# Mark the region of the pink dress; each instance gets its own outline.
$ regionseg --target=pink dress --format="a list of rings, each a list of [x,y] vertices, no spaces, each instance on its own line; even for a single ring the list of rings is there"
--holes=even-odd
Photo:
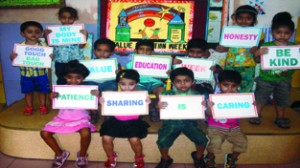
[[[53,120],[46,124],[44,128],[43,127],[43,131],[47,131],[49,132],[65,134],[66,133],[73,133],[78,131],[82,129],[83,128],[90,128],[91,132],[97,131],[94,125],[89,122],[90,118],[89,114],[86,110],[78,109],[60,109],[58,115],[53,118]]]

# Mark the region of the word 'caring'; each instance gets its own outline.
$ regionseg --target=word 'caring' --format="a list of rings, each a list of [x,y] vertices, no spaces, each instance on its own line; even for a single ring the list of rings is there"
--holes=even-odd
[[[250,103],[248,102],[230,102],[228,103],[218,103],[217,106],[219,109],[231,109],[246,108],[250,108]]]

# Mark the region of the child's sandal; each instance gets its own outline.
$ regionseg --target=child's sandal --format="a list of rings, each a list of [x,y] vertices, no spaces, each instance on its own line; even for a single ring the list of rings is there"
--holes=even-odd
[[[288,120],[285,119],[287,118],[278,118],[280,119],[277,118],[274,122],[279,128],[286,129],[290,128],[290,121]]]
[[[255,118],[251,118],[249,119],[249,123],[255,125],[260,125],[261,123],[261,118],[259,117]]]

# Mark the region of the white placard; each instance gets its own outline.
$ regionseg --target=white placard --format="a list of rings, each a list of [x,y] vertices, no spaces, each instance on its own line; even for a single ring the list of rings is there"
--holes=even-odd
[[[57,45],[76,44],[85,44],[86,42],[86,37],[79,31],[85,28],[83,24],[72,24],[74,25],[58,26],[47,26],[47,30],[48,29],[53,31],[48,35],[47,39],[50,46]]]
[[[195,96],[193,95],[183,96],[171,95],[173,96],[167,95],[168,96],[162,95],[160,97],[160,101],[163,102],[167,102],[167,107],[163,109],[160,109],[160,119],[164,120],[167,119],[201,119],[205,118],[204,109],[202,102],[204,100],[204,96],[199,95]]]
[[[78,85],[53,85],[53,92],[58,92],[59,96],[57,98],[53,99],[52,103],[53,109],[98,109],[98,97],[91,94],[91,90],[98,90],[98,86],[94,86],[92,85],[88,86]]]
[[[222,32],[220,43],[220,45],[228,47],[245,48],[251,48],[254,46],[258,46],[259,43],[262,30],[262,28],[258,27],[246,27],[246,28],[238,26],[224,26]]]
[[[212,111],[213,118],[218,119],[240,118],[249,118],[256,117],[258,116],[256,106],[253,105],[254,100],[255,101],[253,93],[237,93],[233,94],[210,94],[209,96],[210,102],[211,100],[214,104]]]
[[[268,49],[268,53],[261,56],[261,63],[262,69],[266,70],[273,69],[300,69],[300,47],[299,45],[297,46],[277,46],[267,47]]]
[[[144,76],[148,76],[162,78],[168,78],[168,76],[167,71],[171,69],[172,58],[169,56],[156,56],[144,55],[140,55],[134,54],[136,55],[133,55],[132,67],[139,72],[140,75]]]
[[[51,47],[37,46],[18,44],[14,44],[14,52],[17,53],[17,57],[13,60],[12,65],[14,66],[27,67],[46,68],[51,68],[51,61],[50,54],[54,53],[53,52],[53,48]]]
[[[104,59],[86,60],[80,60],[80,62],[88,68],[90,72],[89,77],[88,75],[85,79],[85,81],[100,81],[114,80],[116,77],[117,64],[117,60],[114,58],[107,58],[109,59]]]
[[[214,61],[205,59],[189,58],[179,57],[175,57],[178,59],[182,60],[182,63],[180,64],[174,65],[174,68],[183,67],[185,67],[193,71],[194,72],[194,76],[196,80],[212,80],[213,74],[213,73],[210,69],[210,67],[214,65]]]
[[[103,98],[104,98],[104,102],[102,105],[102,110],[101,108],[102,115],[107,116],[121,116],[142,115],[148,115],[148,104],[146,101],[148,95],[148,91],[127,91],[115,92],[109,91],[105,91],[101,93]]]

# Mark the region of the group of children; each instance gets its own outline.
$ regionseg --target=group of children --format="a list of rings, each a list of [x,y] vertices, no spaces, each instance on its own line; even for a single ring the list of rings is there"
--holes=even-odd
[[[94,91],[90,94],[101,97],[99,103],[105,102],[101,96],[101,91],[112,90],[128,91],[145,90],[155,94],[157,98],[161,95],[187,95],[204,94],[207,99],[208,94],[221,94],[243,92],[250,92],[254,81],[254,70],[256,63],[260,63],[260,56],[268,52],[267,48],[260,48],[260,45],[252,48],[227,48],[219,45],[216,50],[220,52],[227,52],[224,65],[217,64],[210,69],[215,73],[216,90],[212,81],[195,81],[193,72],[186,68],[177,68],[171,71],[170,76],[173,88],[166,91],[162,80],[151,77],[140,76],[138,72],[132,69],[132,62],[127,63],[126,70],[117,70],[116,81],[108,81],[101,83],[96,83],[99,87],[98,91]],[[233,146],[233,153],[226,155],[225,168],[233,168],[240,154],[247,151],[247,139],[240,129],[238,119],[228,119],[216,120],[212,118],[211,113],[214,103],[206,100],[202,104],[206,109],[208,129],[207,136],[200,128],[197,120],[163,120],[162,126],[159,130],[157,144],[161,154],[161,160],[156,168],[168,168],[174,160],[169,156],[169,149],[177,137],[182,133],[188,137],[196,146],[196,151],[191,153],[195,167],[203,167],[212,168],[216,167],[215,154],[221,153],[221,146],[226,138]],[[57,168],[62,167],[70,152],[61,149],[53,135],[57,133],[67,133],[80,132],[80,146],[75,165],[80,168],[87,167],[87,152],[91,139],[91,132],[96,130],[94,125],[90,123],[90,116],[88,110],[61,109],[51,122],[46,124],[41,133],[41,137],[55,153],[55,159],[52,166]],[[100,131],[104,151],[109,159],[103,164],[107,167],[115,167],[118,154],[114,149],[113,141],[116,137],[127,138],[135,155],[134,167],[140,168],[144,167],[144,154],[141,139],[146,137],[149,125],[138,116],[112,116],[102,124]],[[286,107],[289,99],[292,70],[260,70],[255,93],[256,103],[259,117],[250,119],[251,124],[261,124],[261,112],[266,101],[273,92],[277,116],[274,124],[281,128],[289,128],[290,120],[284,117]],[[82,81],[89,75],[88,69],[77,60],[84,59],[80,49],[83,45],[73,44],[72,45],[54,46],[53,58],[55,62],[56,74],[58,78],[57,84],[76,85],[86,84]],[[29,68],[21,67],[21,87],[25,97],[27,106],[23,114],[30,116],[33,112],[33,91],[39,92],[41,114],[47,114],[48,110],[46,106],[46,94],[51,92],[46,69],[40,68]],[[261,44],[261,46],[283,46],[296,45],[288,41],[295,27],[288,12],[282,12],[275,15],[272,22],[271,31],[275,41]],[[31,21],[21,24],[21,34],[25,39],[24,44],[30,45],[45,46],[39,39],[43,31],[42,27],[38,22]],[[247,5],[237,8],[232,17],[236,24],[242,27],[254,26],[257,21],[257,12],[255,8]],[[187,46],[187,56],[193,58],[212,59],[210,51],[205,40],[199,39],[191,39]],[[115,46],[114,42],[108,39],[99,39],[94,42],[94,54],[97,59],[106,59],[113,55]],[[62,25],[73,24],[78,18],[77,10],[69,7],[59,9],[58,17]],[[146,40],[140,40],[136,45],[134,52],[138,54],[150,55],[154,54],[154,45],[152,41]],[[153,108],[158,110],[166,107],[167,103],[158,101]],[[53,99],[57,97],[59,93],[51,93],[49,98]],[[10,55],[12,60],[18,56],[15,52]],[[177,59],[173,59],[174,64],[181,62]],[[82,30],[82,34],[87,34],[87,30]],[[45,35],[52,32],[45,30]],[[209,152],[204,156],[205,149]],[[145,101],[151,103],[150,98]]]

